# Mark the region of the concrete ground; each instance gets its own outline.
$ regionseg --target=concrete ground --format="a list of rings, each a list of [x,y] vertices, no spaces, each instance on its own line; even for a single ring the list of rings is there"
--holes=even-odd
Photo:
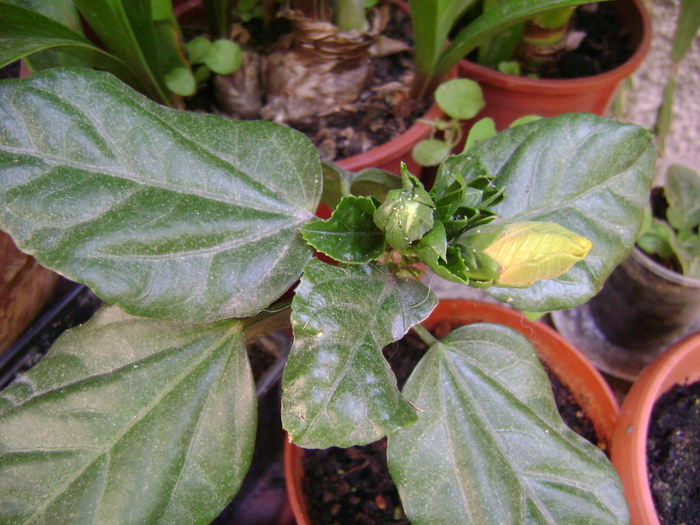
[[[681,0],[645,0],[651,14],[654,33],[650,52],[638,71],[632,76],[632,86],[626,94],[626,112],[619,118],[651,129],[655,123],[657,109],[661,103],[663,90],[671,64],[669,57]],[[696,36],[691,48],[681,64],[679,70],[673,121],[666,148],[665,160],[685,159],[694,163],[700,168],[700,106],[700,36]]]

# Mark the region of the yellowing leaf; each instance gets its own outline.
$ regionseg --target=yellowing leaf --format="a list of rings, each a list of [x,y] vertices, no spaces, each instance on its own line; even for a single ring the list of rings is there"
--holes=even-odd
[[[566,272],[576,263],[587,255],[592,245],[590,241],[553,222],[521,222],[507,225],[503,235],[483,251],[502,266],[497,285],[518,287],[531,285],[536,281],[554,278]]]

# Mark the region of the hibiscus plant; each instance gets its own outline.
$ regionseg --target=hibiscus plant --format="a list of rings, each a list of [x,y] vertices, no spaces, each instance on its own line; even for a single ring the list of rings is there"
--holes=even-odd
[[[542,119],[506,130],[443,162],[431,189],[405,170],[400,178],[375,169],[353,174],[320,162],[317,150],[303,134],[273,123],[236,121],[159,106],[106,73],[82,69],[57,69],[0,84],[0,227],[41,264],[89,287],[108,304],[92,320],[63,334],[39,365],[16,379],[0,396],[0,522],[5,523],[208,523],[235,495],[249,466],[256,432],[256,397],[245,345],[256,334],[291,322],[294,340],[283,377],[283,424],[293,442],[311,448],[365,444],[389,435],[389,464],[412,523],[625,523],[628,513],[618,478],[603,452],[568,430],[555,411],[549,383],[529,341],[503,326],[482,325],[460,328],[439,342],[418,327],[438,302],[429,287],[414,277],[421,266],[457,283],[479,287],[518,308],[539,312],[572,307],[590,298],[634,245],[651,184],[655,153],[648,130],[585,114]],[[401,393],[380,349],[414,327],[432,344]],[[329,220],[319,220],[314,214],[322,201],[335,210]],[[334,263],[321,262],[314,252],[325,253]]]

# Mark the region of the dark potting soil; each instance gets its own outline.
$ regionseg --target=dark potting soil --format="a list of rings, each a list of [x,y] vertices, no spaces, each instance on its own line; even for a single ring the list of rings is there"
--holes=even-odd
[[[417,102],[401,96],[400,92],[387,93],[382,87],[412,74],[414,67],[411,52],[404,51],[385,57],[372,57],[373,75],[370,83],[353,106],[353,111],[343,111],[314,119],[313,123],[295,125],[296,129],[309,137],[317,148],[323,161],[338,161],[367,151],[375,147],[388,142],[408,130],[418,118],[424,116],[433,100]],[[382,35],[412,45],[410,17],[390,3],[392,17]],[[224,115],[217,105],[213,83],[211,80],[194,96],[186,100],[187,109]]]
[[[18,78],[20,70],[20,61],[16,61],[7,65],[0,69],[0,80],[4,79],[13,78]]]
[[[610,71],[627,61],[635,53],[635,48],[631,39],[631,35],[620,33],[621,22],[614,10],[605,2],[578,7],[572,18],[573,31],[583,33],[583,38],[577,48],[562,52],[558,59],[531,71],[526,65],[521,63],[522,74],[535,74],[536,78],[549,79],[570,79],[590,76]],[[476,62],[477,50],[469,54],[469,59]]]
[[[577,9],[574,14],[572,22],[575,30],[583,32],[585,36],[577,48],[563,53],[560,59],[552,68],[541,70],[537,73],[540,78],[558,78],[567,79],[591,76],[609,71],[621,65],[633,55],[635,49],[629,35],[620,32],[621,24],[611,7],[604,2],[591,7],[584,6]]]
[[[307,499],[307,508],[311,522],[320,525],[363,525],[378,524],[411,525],[402,508],[397,489],[389,473],[386,455],[386,438],[365,446],[358,446],[345,449],[334,447],[322,450],[305,450],[302,461],[305,475],[303,489]],[[383,348],[383,353],[397,377],[397,384],[400,390],[415,366],[427,349],[427,345],[412,333],[408,333],[404,338]],[[550,378],[554,377],[552,384],[555,400],[560,413],[568,426],[594,444],[598,442],[592,424],[566,387],[549,371]],[[446,334],[452,329],[438,326],[436,330]]]
[[[660,522],[664,525],[693,524],[700,524],[700,381],[687,385],[676,385],[657,400],[652,411],[647,440],[647,463],[650,487]]]

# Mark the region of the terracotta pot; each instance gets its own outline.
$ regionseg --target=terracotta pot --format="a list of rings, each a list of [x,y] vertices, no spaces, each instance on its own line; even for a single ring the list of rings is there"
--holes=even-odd
[[[648,12],[641,0],[617,0],[610,4],[619,14],[619,20],[625,25],[636,48],[635,52],[625,63],[610,71],[598,75],[573,79],[533,79],[520,76],[504,74],[489,68],[464,60],[459,62],[459,75],[477,81],[483,89],[486,106],[476,118],[492,117],[498,130],[504,129],[516,119],[526,115],[535,115],[550,117],[569,112],[587,112],[603,116],[607,113],[619,84],[639,67],[650,49],[652,34],[651,20]]]
[[[700,333],[696,333],[675,344],[645,368],[624,399],[613,437],[612,448],[612,462],[621,477],[629,507],[632,525],[658,525],[659,521],[654,505],[648,479],[646,456],[647,431],[654,403],[663,394],[676,384],[691,383],[700,379]]]
[[[38,264],[34,258],[21,252],[6,233],[0,231],[0,353],[6,350],[21,334],[41,311],[52,296],[59,278],[58,274],[44,268]]]
[[[422,324],[428,329],[432,329],[441,321],[446,320],[455,325],[466,325],[481,322],[497,323],[508,326],[528,338],[533,344],[538,354],[548,367],[570,391],[580,406],[587,412],[604,447],[609,450],[619,409],[616,399],[610,388],[600,374],[577,349],[550,327],[540,322],[529,322],[519,311],[496,304],[462,300],[441,300],[438,306]],[[298,525],[310,525],[305,505],[302,487],[302,465],[303,449],[289,442],[285,443],[285,475],[290,502]]]

